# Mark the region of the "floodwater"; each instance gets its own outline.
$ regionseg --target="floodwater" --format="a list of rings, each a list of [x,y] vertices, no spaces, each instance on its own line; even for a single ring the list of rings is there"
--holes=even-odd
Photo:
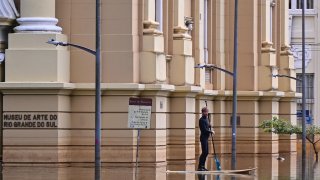
[[[230,180],[228,179],[237,180],[259,179],[264,180],[292,180],[301,179],[301,158],[300,147],[298,152],[287,154],[281,154],[279,155],[285,159],[281,161],[277,160],[278,154],[274,155],[254,155],[250,154],[244,155],[237,154],[237,169],[243,169],[253,167],[257,167],[257,169],[253,175],[207,175],[185,174],[167,174],[165,170],[188,170],[190,171],[195,169],[197,162],[193,161],[187,162],[183,162],[179,164],[173,164],[156,168],[152,167],[140,167],[137,169],[123,165],[114,166],[104,165],[101,170],[101,180]],[[62,166],[58,167],[54,165],[50,166],[32,165],[34,166],[7,166],[3,167],[0,180],[82,180],[95,180],[95,168],[88,166]],[[307,155],[307,163],[306,172],[307,180],[320,180],[320,166],[315,162],[312,149],[308,144]],[[218,156],[221,163],[222,169],[230,169],[230,155]],[[207,158],[208,161],[207,168],[211,170],[215,170],[215,163],[212,155]]]

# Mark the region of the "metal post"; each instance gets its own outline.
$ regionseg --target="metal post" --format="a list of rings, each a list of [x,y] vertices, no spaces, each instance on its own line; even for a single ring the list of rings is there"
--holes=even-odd
[[[234,19],[234,55],[233,74],[233,100],[232,123],[232,154],[231,169],[234,170],[236,169],[236,140],[237,112],[237,76],[238,56],[238,0],[235,0]]]
[[[139,152],[140,138],[140,129],[138,129],[137,142],[136,158],[136,162],[135,175],[136,179],[138,179],[138,168],[139,156]]]
[[[306,102],[305,89],[305,1],[303,0],[301,1],[302,13],[302,178],[303,180],[307,177],[305,177],[306,173],[305,171],[306,161],[306,121],[305,123],[306,117],[305,110],[306,110],[305,106]]]
[[[101,141],[101,89],[100,85],[101,79],[100,81],[101,75],[101,69],[100,65],[101,57],[101,32],[100,28],[101,18],[101,0],[96,0],[96,68],[95,81],[96,79],[95,86],[95,116],[95,180],[100,180],[101,170],[101,159],[100,155]]]

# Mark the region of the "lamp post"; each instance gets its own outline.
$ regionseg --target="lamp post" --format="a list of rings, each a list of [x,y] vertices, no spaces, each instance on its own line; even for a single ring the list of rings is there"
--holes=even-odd
[[[238,0],[235,0],[234,17],[234,54],[233,73],[233,104],[232,123],[232,154],[231,169],[235,170],[236,168],[236,137],[237,109],[237,79],[238,53]]]
[[[232,152],[231,167],[233,170],[236,169],[236,132],[237,114],[237,85],[236,87],[237,80],[233,80],[234,84],[233,85],[233,99],[232,104],[233,108],[232,111]],[[236,79],[237,77],[237,72],[234,68],[234,72],[229,71],[225,69],[219,67],[213,64],[208,64],[202,65],[199,64],[193,68],[200,68],[217,69],[224,72],[229,75],[233,77],[233,79]],[[237,61],[237,58],[236,59]]]
[[[305,123],[306,114],[305,110],[306,110],[305,106],[306,102],[305,89],[305,1],[303,0],[301,1],[302,15],[302,178],[303,180],[306,179],[306,174],[305,170],[306,162],[306,121]]]

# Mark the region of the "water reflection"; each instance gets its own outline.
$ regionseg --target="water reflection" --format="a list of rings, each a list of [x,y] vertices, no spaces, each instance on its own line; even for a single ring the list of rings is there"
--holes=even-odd
[[[254,175],[234,175],[200,174],[186,173],[184,174],[166,173],[166,169],[171,170],[193,171],[196,169],[197,161],[185,161],[178,164],[168,164],[167,166],[153,167],[139,167],[136,175],[135,167],[129,167],[125,165],[112,166],[104,165],[101,169],[101,180],[182,180],[229,180],[233,179],[237,180],[260,179],[301,179],[301,154],[298,150],[298,153],[284,154],[277,154],[273,155],[267,154],[256,155],[248,154],[237,154],[237,169],[243,169],[251,167],[258,167]],[[0,180],[50,180],[83,180],[94,179],[95,173],[95,168],[86,166],[76,166],[68,167],[64,166],[58,167],[54,165],[50,166],[41,166],[5,166],[3,168]],[[313,180],[320,179],[320,167],[318,163],[315,163],[312,149],[308,149],[307,158],[307,165],[306,170],[307,179]],[[230,169],[231,156],[225,155],[219,157],[223,169]],[[216,170],[214,159],[212,156],[208,156],[207,168],[211,170]],[[276,160],[278,156],[284,157],[283,161]]]

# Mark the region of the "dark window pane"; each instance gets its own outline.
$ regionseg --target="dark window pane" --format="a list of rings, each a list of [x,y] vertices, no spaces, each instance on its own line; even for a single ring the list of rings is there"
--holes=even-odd
[[[293,9],[291,7],[291,0],[289,0],[289,9]]]
[[[302,8],[301,4],[302,6],[301,2],[304,0],[296,0],[296,9],[302,9]]]
[[[314,0],[305,0],[307,1],[307,5],[306,9],[314,9]]]

